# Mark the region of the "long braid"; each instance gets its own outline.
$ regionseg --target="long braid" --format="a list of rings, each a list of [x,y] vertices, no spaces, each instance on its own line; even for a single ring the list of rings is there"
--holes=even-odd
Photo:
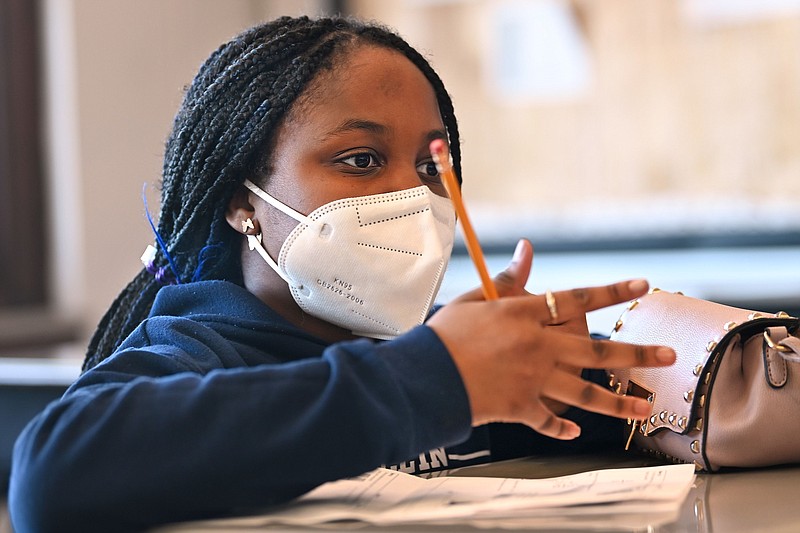
[[[320,71],[332,68],[340,53],[351,45],[372,44],[400,51],[420,69],[433,86],[449,139],[457,177],[461,179],[459,135],[451,100],[438,76],[423,57],[400,37],[385,28],[340,18],[313,19],[284,17],[248,30],[221,46],[210,55],[187,90],[166,144],[161,187],[161,208],[157,230],[178,270],[177,276],[180,283],[211,279],[222,279],[242,284],[240,257],[241,236],[226,223],[225,214],[230,198],[246,177],[258,175],[269,162],[269,150],[276,131],[291,107]],[[88,370],[109,356],[119,345],[148,315],[161,284],[144,268],[121,292],[101,320],[89,344],[83,368]],[[153,264],[166,268],[168,261],[161,249]]]

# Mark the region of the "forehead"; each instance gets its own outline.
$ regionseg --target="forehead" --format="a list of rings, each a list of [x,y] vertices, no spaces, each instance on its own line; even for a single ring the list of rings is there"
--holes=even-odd
[[[373,45],[359,45],[341,52],[334,60],[331,67],[327,68],[316,77],[294,105],[290,115],[290,121],[303,123],[336,121],[356,117],[377,121],[381,123],[401,118],[405,121],[419,122],[421,127],[442,128],[442,122],[434,89],[422,72],[407,58],[397,51]]]

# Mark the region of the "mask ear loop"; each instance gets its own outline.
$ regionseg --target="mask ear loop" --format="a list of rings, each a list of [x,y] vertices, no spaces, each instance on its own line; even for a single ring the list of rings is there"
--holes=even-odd
[[[263,200],[280,211],[299,222],[305,224],[310,227],[320,226],[320,224],[315,221],[284,204],[273,197],[254,184],[250,180],[246,179],[243,184],[252,192],[258,196]]]
[[[274,198],[253,183],[247,178],[243,184],[252,192],[269,204],[299,222],[304,224],[309,227],[315,227],[320,226],[320,224],[293,209]],[[247,235],[248,244],[250,251],[255,250],[276,273],[290,286],[300,290],[304,289],[302,285],[298,285],[288,278],[284,272],[279,267],[275,261],[271,258],[262,244],[262,234],[257,235]]]
[[[262,238],[261,234],[257,235],[247,235],[248,246],[251,251],[255,250],[280,277],[289,285],[298,289],[302,289],[302,285],[298,286],[291,281],[281,270],[273,259],[269,255],[261,242]]]

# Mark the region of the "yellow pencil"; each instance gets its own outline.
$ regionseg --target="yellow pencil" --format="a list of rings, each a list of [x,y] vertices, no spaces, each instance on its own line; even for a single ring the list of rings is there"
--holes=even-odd
[[[451,164],[447,144],[441,139],[436,139],[430,143],[429,148],[435,163],[454,207],[462,228],[469,254],[480,276],[484,296],[485,300],[495,300],[499,297],[495,286],[488,272],[480,245],[467,215],[461,195],[457,180]]]

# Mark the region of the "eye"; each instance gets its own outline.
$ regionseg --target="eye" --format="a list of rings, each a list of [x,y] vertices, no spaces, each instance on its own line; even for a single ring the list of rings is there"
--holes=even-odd
[[[349,166],[360,169],[367,169],[379,167],[381,165],[376,156],[368,152],[359,152],[361,153],[354,154],[338,160]]]
[[[437,168],[435,163],[431,160],[420,163],[416,168],[419,174],[428,179],[431,180],[439,181],[440,176]]]

